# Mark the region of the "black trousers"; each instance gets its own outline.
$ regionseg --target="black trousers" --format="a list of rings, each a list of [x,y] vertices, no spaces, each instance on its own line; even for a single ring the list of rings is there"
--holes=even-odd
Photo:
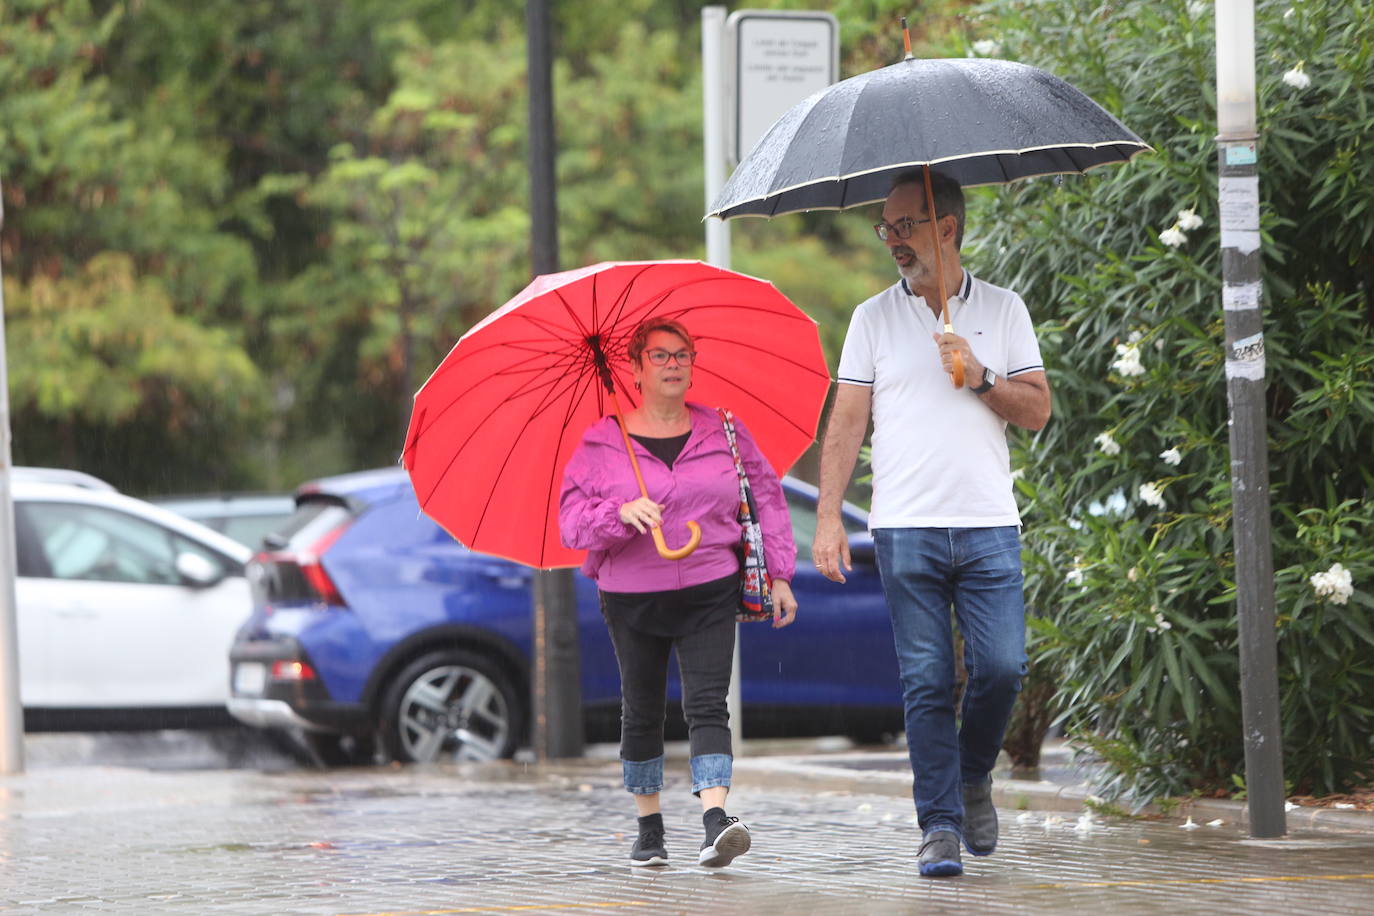
[[[676,650],[682,685],[682,707],[688,727],[691,757],[732,753],[727,698],[730,683],[736,628],[734,617],[737,592],[727,587],[722,593],[720,611],[701,617],[701,627],[681,635],[658,635],[635,626],[636,614],[626,612],[624,599],[641,602],[650,597],[603,593],[601,602],[619,666],[622,687],[621,758],[628,761],[644,761],[663,756],[669,653]],[[671,602],[672,593],[653,593],[657,600]]]

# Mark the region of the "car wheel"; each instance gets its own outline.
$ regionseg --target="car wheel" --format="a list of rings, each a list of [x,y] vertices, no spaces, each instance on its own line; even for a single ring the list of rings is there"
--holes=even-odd
[[[390,757],[405,762],[431,762],[443,760],[485,761],[513,755],[523,720],[523,707],[509,676],[488,658],[468,650],[448,649],[427,654],[409,665],[393,680],[384,694],[380,733]]]

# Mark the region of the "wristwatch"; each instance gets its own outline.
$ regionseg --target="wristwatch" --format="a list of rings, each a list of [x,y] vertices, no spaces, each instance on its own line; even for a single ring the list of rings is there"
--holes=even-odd
[[[970,389],[973,394],[980,395],[990,390],[996,384],[997,376],[992,369],[985,367],[982,383]]]

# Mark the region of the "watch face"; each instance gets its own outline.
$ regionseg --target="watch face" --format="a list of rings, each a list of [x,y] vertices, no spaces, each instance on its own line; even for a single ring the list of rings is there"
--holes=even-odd
[[[985,368],[985,372],[983,381],[985,386],[992,386],[995,382],[997,377],[991,368]]]

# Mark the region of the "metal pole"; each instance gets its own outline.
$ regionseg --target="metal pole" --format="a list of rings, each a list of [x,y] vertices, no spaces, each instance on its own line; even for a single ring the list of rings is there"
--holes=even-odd
[[[4,316],[3,286],[0,282],[0,774],[15,774],[24,770],[23,713],[20,692],[16,589],[16,548],[13,506],[10,483],[12,458]],[[0,194],[0,229],[4,221],[3,198]]]
[[[532,690],[534,752],[540,759],[580,757],[584,750],[577,609],[572,569],[536,571],[533,591],[534,671]],[[531,187],[531,263],[534,276],[558,271],[558,250],[551,41],[548,0],[527,0],[527,48],[529,87],[529,168]]]
[[[726,181],[725,61],[723,52],[728,10],[725,6],[710,6],[702,8],[703,125],[705,187],[705,209],[709,209]],[[740,629],[737,623],[731,678],[727,698],[733,753],[739,757],[743,751],[740,649]],[[731,262],[730,225],[723,219],[707,218],[705,222],[706,259],[709,263],[729,270]]]
[[[1254,64],[1254,0],[1216,0],[1219,194],[1227,384],[1230,439],[1243,733],[1250,832],[1253,837],[1278,837],[1286,833],[1276,645],[1265,403],[1265,357],[1263,340]]]

